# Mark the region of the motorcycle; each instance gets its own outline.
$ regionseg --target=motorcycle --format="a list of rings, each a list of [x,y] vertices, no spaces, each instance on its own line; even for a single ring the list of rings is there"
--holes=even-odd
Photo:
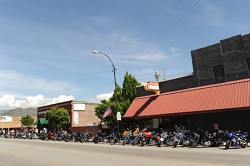
[[[135,138],[135,137],[132,133],[128,133],[130,134],[125,135],[123,140],[122,141],[122,145],[129,144],[133,143],[132,142]]]
[[[176,148],[178,144],[179,145],[182,145],[183,144],[183,140],[184,136],[183,131],[177,131],[179,132],[175,132],[173,138],[172,139],[173,143],[173,147]]]
[[[77,136],[80,143],[87,142],[93,142],[93,137],[91,133],[89,132],[80,132],[82,133],[78,133]]]
[[[193,144],[190,146],[197,147],[199,145],[201,145],[205,147],[217,147],[221,145],[222,143],[223,145],[224,132],[222,131],[217,132],[219,133],[212,133],[212,134],[207,131],[202,130],[198,128],[197,130],[198,130],[199,137],[197,137],[197,141],[196,139],[195,144]]]
[[[240,132],[242,131],[232,132],[226,131],[226,138],[227,138],[226,142],[225,149],[229,149],[231,145],[232,146],[244,148],[246,148],[248,144],[247,140],[248,134],[247,132]]]
[[[196,141],[198,137],[199,139],[199,134],[196,133],[188,130],[184,132],[183,143],[182,141],[182,146],[191,147],[195,146],[194,145],[195,139]]]
[[[65,135],[64,131],[58,131],[57,134],[56,132],[53,140],[56,141],[54,140],[60,141],[65,140]]]
[[[131,140],[131,144],[132,146],[142,144],[142,141],[144,136],[141,130],[139,133],[138,131],[138,134],[134,136],[134,138],[135,139]]]
[[[77,134],[76,136],[75,132],[70,132],[66,134],[64,140],[65,142],[74,141],[72,142],[77,142],[78,141]]]
[[[109,141],[111,145],[114,145],[116,143],[120,143],[123,139],[122,140],[122,135],[121,134],[117,134],[115,135],[111,135],[110,137],[110,141]]]
[[[174,137],[173,133],[169,132],[171,133],[169,133],[166,131],[161,130],[161,133],[157,136],[156,143],[157,147],[160,147],[162,145],[169,146],[173,146],[173,135]]]
[[[157,137],[155,133],[153,132],[149,132],[146,130],[145,130],[142,132],[143,136],[140,143],[141,146],[148,145],[155,145],[156,143]]]
[[[94,143],[105,142],[109,142],[109,140],[107,136],[106,137],[106,133],[102,133],[101,130],[99,130],[94,138]]]

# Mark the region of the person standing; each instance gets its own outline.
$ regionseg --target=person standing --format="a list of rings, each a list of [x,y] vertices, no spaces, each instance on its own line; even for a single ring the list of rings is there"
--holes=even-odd
[[[216,120],[213,124],[214,131],[217,132],[219,131],[219,125],[217,121]]]

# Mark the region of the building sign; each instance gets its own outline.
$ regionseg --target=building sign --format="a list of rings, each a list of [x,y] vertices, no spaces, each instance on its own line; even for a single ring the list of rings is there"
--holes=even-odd
[[[12,122],[12,117],[8,116],[1,116],[0,118],[0,122]]]
[[[74,103],[74,110],[77,111],[84,111],[85,109],[85,104],[78,103]]]
[[[78,112],[75,112],[74,110],[74,124],[77,124],[75,125],[79,124],[79,116]]]
[[[160,92],[159,87],[159,83],[157,82],[149,82],[151,81],[147,82],[144,86],[144,89],[147,91],[152,91],[156,93],[158,95]]]
[[[117,121],[121,121],[121,113],[119,112],[118,111],[116,115],[117,117]]]

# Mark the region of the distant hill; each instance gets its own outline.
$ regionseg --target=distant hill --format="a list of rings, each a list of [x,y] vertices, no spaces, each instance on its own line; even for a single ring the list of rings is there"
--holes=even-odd
[[[24,116],[29,115],[32,117],[37,117],[37,108],[25,108],[27,109],[19,108],[15,108],[17,109],[12,109],[8,111],[2,113],[1,115],[4,116],[20,117]]]
[[[1,115],[9,110],[0,110],[0,115]]]

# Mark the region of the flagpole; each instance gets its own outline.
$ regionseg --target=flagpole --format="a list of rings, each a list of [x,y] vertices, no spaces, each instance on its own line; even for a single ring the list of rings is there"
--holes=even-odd
[[[115,90],[114,88],[115,101],[116,105],[117,121],[117,126],[118,134],[120,133],[119,124],[120,116],[121,114],[118,109],[118,103],[117,90],[117,86],[116,75],[116,71],[115,73],[116,69],[115,66],[113,62],[110,57],[106,54],[102,52],[93,50],[92,53],[97,54],[101,54],[107,57],[110,61],[112,65],[114,76]],[[118,117],[119,115],[119,119]]]

